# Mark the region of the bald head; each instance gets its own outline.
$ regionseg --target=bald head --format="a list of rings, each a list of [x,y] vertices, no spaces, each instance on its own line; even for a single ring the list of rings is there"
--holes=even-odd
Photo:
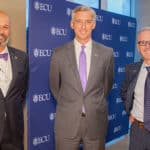
[[[2,51],[4,49],[8,42],[10,31],[10,19],[7,13],[4,12],[0,10],[0,50]]]

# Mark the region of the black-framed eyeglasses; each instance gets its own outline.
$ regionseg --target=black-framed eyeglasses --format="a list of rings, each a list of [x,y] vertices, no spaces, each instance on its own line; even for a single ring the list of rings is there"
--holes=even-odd
[[[143,41],[138,41],[138,44],[141,46],[146,46],[146,45],[150,46],[150,41],[141,40]]]

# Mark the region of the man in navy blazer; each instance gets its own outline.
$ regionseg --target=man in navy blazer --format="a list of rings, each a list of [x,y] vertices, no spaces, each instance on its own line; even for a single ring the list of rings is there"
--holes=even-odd
[[[150,150],[150,130],[147,129],[144,122],[144,118],[145,114],[147,115],[149,114],[145,112],[144,106],[145,101],[144,94],[145,88],[145,83],[147,76],[148,72],[146,68],[150,66],[150,27],[144,27],[138,32],[137,41],[138,39],[137,46],[139,51],[143,59],[142,61],[127,65],[126,70],[126,75],[121,88],[121,95],[124,102],[127,113],[131,122],[130,135],[130,139],[129,150]],[[148,111],[149,111],[150,114],[150,108]],[[149,116],[149,120],[150,122],[150,118]]]
[[[0,150],[23,150],[23,128],[24,130],[23,123],[23,105],[25,102],[25,98],[27,86],[28,76],[28,59],[27,55],[23,52],[14,48],[7,46],[8,40],[9,40],[10,28],[10,20],[8,16],[5,12],[1,11],[0,12]]]

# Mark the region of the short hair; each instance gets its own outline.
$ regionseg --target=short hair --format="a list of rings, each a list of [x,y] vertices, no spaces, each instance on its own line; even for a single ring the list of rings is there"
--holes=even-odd
[[[91,12],[91,15],[94,21],[96,20],[96,12],[91,8],[86,6],[80,5],[76,7],[72,10],[72,15],[71,16],[73,21],[75,13],[82,11],[87,11]]]
[[[150,31],[150,26],[146,26],[144,27],[143,27],[137,32],[138,34],[144,31]]]
[[[136,39],[138,43],[138,40],[141,32],[142,33],[144,31],[150,31],[150,26],[147,26],[140,28],[140,31],[139,29],[136,35]]]

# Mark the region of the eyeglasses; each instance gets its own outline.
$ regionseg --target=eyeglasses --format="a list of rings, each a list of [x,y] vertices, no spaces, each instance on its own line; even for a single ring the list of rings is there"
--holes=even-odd
[[[146,46],[146,45],[150,46],[150,41],[146,41],[144,40],[142,41],[138,41],[138,44],[141,46]]]

